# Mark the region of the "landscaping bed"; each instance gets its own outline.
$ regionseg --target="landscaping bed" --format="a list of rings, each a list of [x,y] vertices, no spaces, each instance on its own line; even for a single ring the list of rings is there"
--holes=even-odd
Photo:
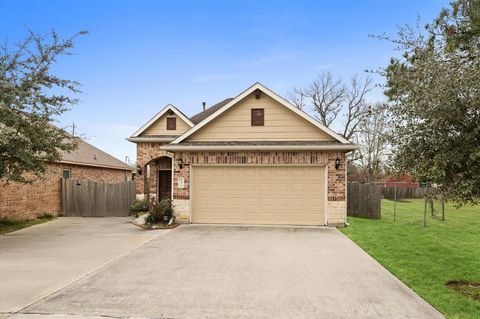
[[[162,229],[173,229],[180,225],[181,224],[170,224],[172,225],[161,223],[157,223],[155,224],[151,224],[137,225],[140,227],[147,230]]]
[[[137,218],[133,222],[133,224],[140,227],[144,229],[172,229],[180,225],[175,222],[175,218],[173,212],[172,204],[171,200],[165,199],[159,202],[154,199],[149,202],[144,199],[142,200],[136,200],[130,208],[130,212]]]
[[[393,202],[388,200],[382,200],[382,220],[371,220],[352,217],[348,218],[350,226],[340,230],[355,242],[386,268],[427,301],[444,314],[448,318],[479,318],[480,312],[480,302],[477,298],[478,294],[478,288],[475,284],[480,282],[480,206],[467,206],[457,209],[451,203],[445,204],[446,220],[442,221],[440,216],[427,216],[427,227],[423,227],[423,218],[424,200],[420,199],[413,200],[397,203],[396,221],[393,221]],[[435,207],[440,207],[437,202]]]
[[[20,221],[16,221],[6,220],[7,219],[0,220],[0,235],[12,232],[28,227],[35,225],[44,223],[52,220],[56,217],[46,214],[41,216],[40,216],[36,219]]]

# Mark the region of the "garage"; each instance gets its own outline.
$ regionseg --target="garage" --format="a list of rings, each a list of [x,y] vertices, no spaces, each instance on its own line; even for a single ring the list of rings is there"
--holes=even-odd
[[[325,219],[326,183],[325,166],[315,166],[311,165],[301,166],[271,166],[235,165],[231,166],[205,165],[205,166],[192,166],[192,223],[199,223],[290,225],[325,225]]]

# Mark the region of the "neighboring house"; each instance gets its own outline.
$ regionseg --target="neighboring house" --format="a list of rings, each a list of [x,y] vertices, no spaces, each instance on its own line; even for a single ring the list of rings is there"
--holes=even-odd
[[[71,178],[98,181],[103,181],[113,183],[121,182],[132,179],[132,174],[133,170],[130,166],[97,148],[83,141],[81,141],[77,150],[70,153],[64,153],[61,161],[47,164],[44,179],[39,179],[30,184],[26,184],[10,182],[0,187],[0,219],[5,219],[17,220],[30,219],[46,213],[53,215],[58,215],[61,211],[61,178]]]
[[[142,175],[137,182],[137,193],[142,196],[172,199],[177,220],[185,222],[200,223],[317,225],[343,225],[346,221],[346,175],[345,154],[357,147],[332,131],[261,84],[256,83],[234,98],[225,100],[189,118],[172,105],[168,105],[131,136],[128,140],[137,144],[137,161]]]

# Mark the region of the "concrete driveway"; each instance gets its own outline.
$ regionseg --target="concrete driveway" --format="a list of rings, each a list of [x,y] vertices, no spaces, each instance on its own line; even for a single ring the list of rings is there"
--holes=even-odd
[[[38,225],[0,236],[0,313],[9,313],[18,311],[31,304],[53,293],[59,289],[90,273],[96,269],[116,259],[159,235],[162,231],[147,232],[130,224],[131,218],[81,218],[69,217],[62,218],[43,224]]]
[[[141,247],[29,307],[11,318],[41,318],[45,316],[85,318],[93,316],[118,317],[183,318],[443,318],[438,312],[409,289],[336,229],[325,228],[270,227],[188,225],[179,227],[146,243]]]

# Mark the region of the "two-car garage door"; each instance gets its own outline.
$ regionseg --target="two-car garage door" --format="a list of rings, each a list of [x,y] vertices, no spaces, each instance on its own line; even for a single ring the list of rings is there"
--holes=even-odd
[[[325,177],[325,167],[317,166],[194,166],[192,170],[192,222],[197,223],[265,224],[304,225],[324,225]]]

